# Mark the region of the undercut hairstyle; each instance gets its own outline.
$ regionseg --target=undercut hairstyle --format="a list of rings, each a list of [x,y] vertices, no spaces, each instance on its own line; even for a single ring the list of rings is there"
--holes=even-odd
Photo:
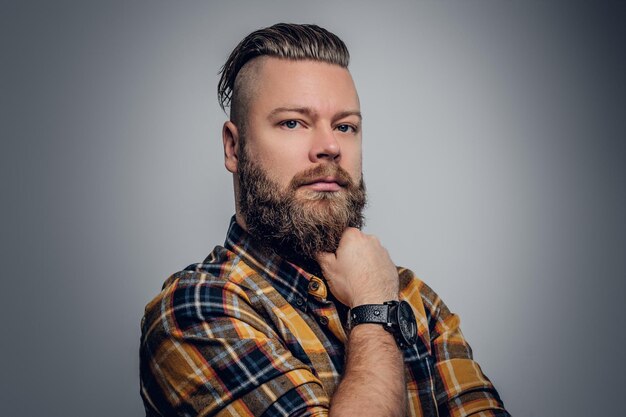
[[[279,23],[272,26],[254,31],[244,38],[235,48],[220,71],[221,76],[218,86],[218,100],[222,109],[226,112],[226,107],[230,107],[230,119],[243,130],[244,116],[247,112],[247,104],[253,83],[254,69],[246,65],[256,58],[265,56],[291,60],[309,60],[325,62],[347,68],[349,63],[349,52],[344,42],[334,34],[316,25],[308,24],[297,24]]]

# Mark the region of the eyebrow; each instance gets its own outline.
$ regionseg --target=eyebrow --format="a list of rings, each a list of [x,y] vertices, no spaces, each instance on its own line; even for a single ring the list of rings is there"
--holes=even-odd
[[[310,117],[317,117],[318,115],[316,111],[309,107],[279,107],[274,109],[269,113],[269,117],[272,117],[280,113],[285,112],[294,112],[304,114]],[[334,115],[333,119],[341,119],[350,116],[357,116],[362,121],[362,115],[360,111],[356,110],[347,110]]]

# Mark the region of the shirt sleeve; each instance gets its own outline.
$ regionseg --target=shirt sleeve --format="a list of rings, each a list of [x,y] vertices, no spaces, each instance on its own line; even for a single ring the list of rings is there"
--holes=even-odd
[[[408,294],[419,292],[422,306],[417,310],[418,326],[426,327],[421,334],[429,345],[429,349],[433,365],[434,392],[439,416],[463,416],[510,417],[510,414],[506,411],[498,393],[491,382],[482,371],[478,363],[474,361],[471,347],[465,339],[461,331],[459,316],[451,312],[445,304],[433,290],[417,278],[410,271],[406,270],[401,274]],[[418,291],[410,290],[413,285],[418,285]]]
[[[235,284],[205,276],[200,279],[176,279],[147,307],[142,326],[141,361],[141,393],[148,416],[327,416],[329,399],[311,368],[294,356],[269,325],[263,311],[253,308],[247,293]]]

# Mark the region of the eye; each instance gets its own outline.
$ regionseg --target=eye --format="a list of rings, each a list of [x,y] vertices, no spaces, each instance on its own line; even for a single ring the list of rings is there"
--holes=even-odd
[[[354,126],[347,124],[341,124],[337,126],[336,129],[343,133],[347,133],[349,132],[356,133],[356,129]]]
[[[280,125],[288,129],[294,129],[299,126],[300,123],[298,121],[294,120],[289,120],[282,122]]]

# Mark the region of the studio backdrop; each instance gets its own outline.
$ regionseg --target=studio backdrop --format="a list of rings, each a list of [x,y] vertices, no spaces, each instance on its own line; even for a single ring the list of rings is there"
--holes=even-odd
[[[609,1],[414,1],[111,1],[12,1],[0,2],[0,114],[2,193],[1,385],[0,414],[7,416],[142,416],[139,392],[138,349],[142,309],[158,292],[168,275],[204,258],[224,237],[230,216],[234,213],[232,179],[223,166],[220,129],[226,117],[216,102],[217,73],[233,47],[250,31],[278,22],[315,23],[335,32],[348,44],[352,58],[350,68],[358,88],[363,114],[364,174],[369,196],[365,230],[379,237],[396,263],[410,268],[439,293],[451,309],[460,315],[462,329],[483,369],[498,388],[507,407],[514,416],[620,416],[625,383],[625,161],[624,2]]]

